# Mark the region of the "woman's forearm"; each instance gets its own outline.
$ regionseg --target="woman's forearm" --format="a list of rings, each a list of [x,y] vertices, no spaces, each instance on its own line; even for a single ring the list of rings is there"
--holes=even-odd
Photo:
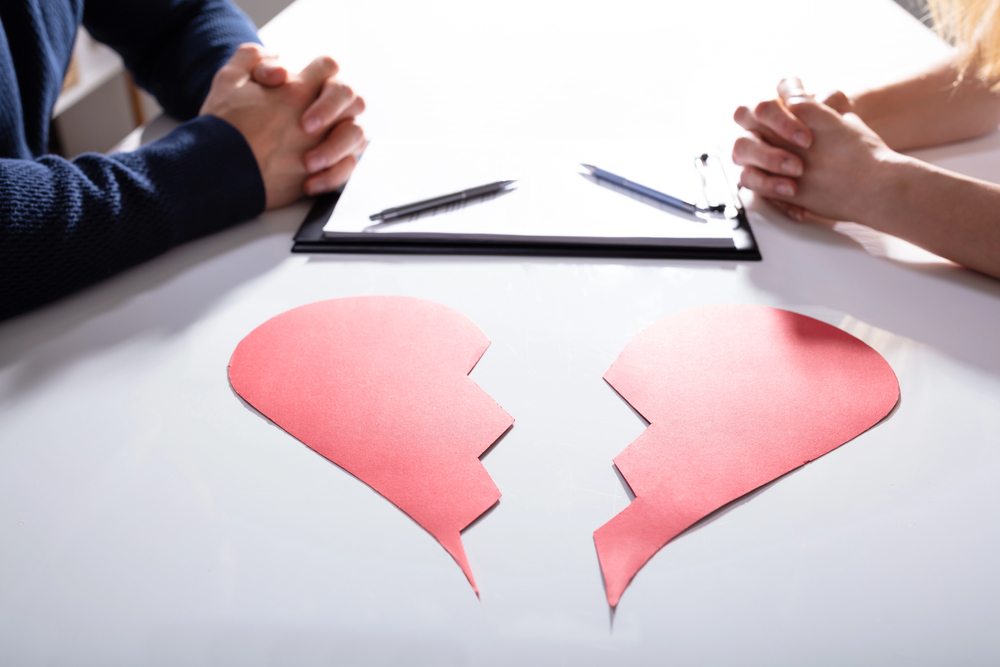
[[[970,139],[994,130],[1000,123],[1000,96],[969,73],[956,85],[959,73],[951,58],[916,76],[853,96],[856,113],[895,150],[906,150]]]
[[[883,163],[885,171],[880,196],[860,222],[879,230],[909,241],[939,255],[986,274],[1000,278],[1000,185],[967,177],[906,156],[898,155]]]

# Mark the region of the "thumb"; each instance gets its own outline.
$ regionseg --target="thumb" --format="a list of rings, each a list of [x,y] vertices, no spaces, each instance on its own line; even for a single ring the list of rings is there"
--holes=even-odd
[[[277,56],[265,55],[253,69],[252,77],[255,82],[265,86],[273,87],[283,84],[288,80],[289,74],[286,68],[277,63]]]
[[[790,112],[796,116],[809,127],[819,129],[832,126],[838,122],[839,114],[832,108],[816,101],[813,95],[807,94],[800,79],[796,77],[789,77],[779,83],[778,90],[780,97]]]
[[[796,77],[789,77],[782,80],[778,86],[778,93],[783,102],[787,104],[792,100],[799,97],[808,98],[813,97],[807,94],[800,79]]]
[[[227,66],[244,74],[250,74],[252,70],[256,67],[268,56],[262,45],[250,42],[246,43],[240,45],[227,64]]]
[[[245,43],[240,45],[230,59],[216,74],[216,78],[230,85],[238,85],[248,77],[267,56],[262,46],[255,43]]]
[[[854,104],[852,99],[840,90],[836,90],[828,95],[823,101],[824,104],[842,115],[854,111]]]
[[[817,101],[811,97],[793,97],[787,103],[789,110],[811,129],[827,129],[838,125],[841,121],[841,115],[830,107]]]

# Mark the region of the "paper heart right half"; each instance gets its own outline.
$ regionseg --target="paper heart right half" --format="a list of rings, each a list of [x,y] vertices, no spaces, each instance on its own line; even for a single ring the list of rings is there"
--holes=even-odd
[[[610,604],[613,608],[634,576],[657,551],[685,529],[726,504],[855,438],[889,414],[899,398],[899,384],[890,366],[876,351],[850,334],[815,319],[779,309],[749,305],[717,305],[693,309],[664,318],[641,332],[628,344],[604,377],[651,425],[613,461],[636,495],[633,503],[593,534]]]

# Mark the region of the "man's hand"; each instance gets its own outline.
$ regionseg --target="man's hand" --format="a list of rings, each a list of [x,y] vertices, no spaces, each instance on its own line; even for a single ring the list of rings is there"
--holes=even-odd
[[[362,150],[365,141],[362,129],[353,121],[353,115],[363,110],[363,102],[342,84],[330,82],[338,68],[331,58],[317,58],[299,74],[291,74],[273,63],[260,45],[245,43],[216,75],[200,113],[218,116],[238,129],[251,147],[264,180],[267,209],[277,208],[298,199],[305,192],[316,194],[334,189],[345,183],[356,164],[355,154]],[[304,117],[322,103],[319,112],[322,122],[316,130],[306,131]],[[323,166],[312,169],[306,168],[306,161],[318,166],[317,157],[322,158]],[[257,77],[267,81],[266,85],[258,84]],[[340,109],[330,98],[340,100]],[[350,98],[345,105],[342,98]]]
[[[338,125],[345,121],[351,121],[365,110],[365,100],[355,94],[351,88],[336,78],[339,68],[333,60],[328,58],[318,58],[310,65],[318,76],[327,76],[317,99],[305,110],[300,120],[303,130],[311,134],[329,134],[326,142],[305,154],[303,162],[310,176],[304,187],[307,194],[316,194],[334,189],[344,183],[356,164],[354,155],[342,156],[340,151],[346,133],[354,131],[347,128],[338,129]],[[279,64],[276,56],[265,55],[262,60],[253,70],[252,79],[263,86],[280,86],[287,82],[289,75],[286,69]]]
[[[317,194],[335,189],[346,182],[357,163],[356,155],[363,149],[366,143],[363,134],[353,119],[364,111],[365,103],[350,87],[335,78],[339,68],[332,58],[321,57],[314,60],[302,73],[312,79],[323,83],[318,95],[301,116],[300,122],[302,130],[319,140],[319,144],[303,155],[303,163],[310,176],[305,183],[305,191],[309,194]]]

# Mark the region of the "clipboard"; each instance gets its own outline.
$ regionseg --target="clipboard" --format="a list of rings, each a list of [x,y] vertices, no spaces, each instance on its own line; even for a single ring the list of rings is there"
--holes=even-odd
[[[760,261],[761,255],[737,190],[731,187],[719,158],[703,154],[694,159],[694,168],[701,182],[702,201],[710,205],[723,204],[725,212],[719,215],[731,231],[729,238],[718,236],[719,220],[713,220],[715,237],[645,237],[585,236],[414,232],[370,233],[377,225],[371,225],[363,231],[333,232],[324,230],[342,196],[342,191],[318,197],[294,238],[292,253],[326,253],[505,256],[717,260]],[[640,205],[664,209],[662,205],[610,184],[590,179],[594,182],[588,187],[619,191],[610,196],[636,199]],[[491,206],[490,201],[464,203],[441,212],[445,216],[467,206]],[[677,210],[661,210],[662,214],[677,217]],[[689,225],[700,225],[699,221],[689,221]],[[407,229],[406,220],[398,228]]]

